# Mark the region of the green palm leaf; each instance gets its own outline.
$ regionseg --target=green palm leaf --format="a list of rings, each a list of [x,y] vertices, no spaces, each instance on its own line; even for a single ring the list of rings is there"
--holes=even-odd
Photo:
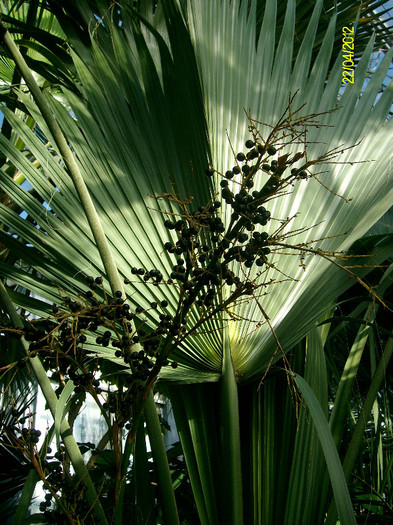
[[[188,10],[204,88],[214,166],[222,173],[234,163],[226,135],[227,130],[235,151],[241,151],[248,134],[244,110],[249,111],[253,118],[263,122],[275,123],[284,111],[289,92],[297,92],[296,107],[306,103],[306,113],[319,112],[333,107],[341,84],[340,56],[325,87],[321,75],[329,60],[334,36],[334,18],[331,22],[331,31],[327,32],[318,57],[310,71],[310,54],[306,51],[312,47],[321,2],[317,3],[293,71],[290,67],[293,47],[294,4],[288,1],[287,15],[273,67],[270,61],[274,51],[274,42],[262,27],[259,45],[248,47],[249,41],[254,39],[252,18],[254,14],[252,9],[248,16],[245,7],[237,14],[236,5],[217,2],[204,9],[201,2],[193,2]],[[319,142],[308,147],[308,155],[315,158],[328,147],[354,144],[367,134],[360,146],[346,153],[337,160],[348,162],[365,159],[373,160],[364,164],[328,166],[328,173],[324,174],[322,180],[331,190],[352,200],[349,204],[313,181],[308,185],[298,185],[289,196],[275,201],[271,208],[272,217],[283,218],[297,214],[290,228],[297,229],[319,224],[297,239],[307,240],[349,233],[337,238],[326,239],[321,246],[328,250],[340,250],[348,248],[352,242],[366,231],[367,225],[376,221],[389,200],[382,197],[388,187],[390,161],[383,146],[379,149],[377,143],[391,133],[392,122],[385,123],[388,105],[392,102],[391,89],[386,91],[374,108],[376,85],[386,73],[392,56],[390,52],[381,66],[373,86],[368,85],[362,99],[358,102],[372,48],[372,41],[355,72],[356,81],[338,102],[343,107],[335,113],[326,115],[321,122],[332,127],[313,130],[310,134],[310,141]],[[298,281],[282,283],[264,298],[263,305],[284,348],[289,348],[304,335],[302,324],[318,311],[317,318],[334,293],[332,288],[317,285],[322,275],[329,271],[329,280],[334,283],[339,270],[330,268],[327,261],[315,258],[307,264],[305,271],[299,268],[298,257],[277,256],[274,261],[278,268],[285,268],[285,273]],[[240,340],[252,328],[246,321],[234,326],[231,342],[235,366],[244,379],[260,374],[269,361],[277,344],[267,324],[249,339]],[[271,32],[275,30],[275,11],[273,7],[265,13],[264,23]],[[249,305],[238,312],[245,316],[253,317],[256,305]],[[218,53],[217,42],[229,51],[225,55]],[[268,277],[279,278],[272,270]],[[293,318],[299,319],[294,331]],[[304,288],[306,282],[310,283],[307,293]],[[369,207],[365,200],[376,204]],[[218,27],[213,21],[223,21]],[[366,133],[372,128],[372,136]],[[309,295],[312,288],[316,294]],[[235,73],[232,64],[237,64]],[[372,187],[367,183],[373,179]],[[315,301],[317,294],[321,301]]]
[[[78,119],[73,119],[64,107],[52,99],[52,107],[73,148],[81,170],[95,202],[122,276],[129,276],[131,266],[155,267],[168,276],[169,257],[160,250],[168,235],[162,225],[162,212],[179,212],[148,196],[170,190],[171,179],[179,194],[185,196],[189,183],[196,207],[218,191],[218,177],[211,189],[203,175],[208,153],[203,109],[197,71],[190,42],[185,45],[187,32],[171,23],[172,9],[168,3],[164,9],[167,22],[165,38],[171,42],[171,57],[161,35],[146,37],[146,26],[129,19],[122,29],[112,28],[111,37],[101,25],[90,48],[72,56],[82,85],[81,98],[70,92],[63,92]],[[298,92],[295,98],[296,108],[307,102],[306,113],[317,112],[332,108],[341,84],[339,57],[327,85],[321,76],[330,55],[334,37],[334,18],[312,69],[310,53],[322,3],[317,3],[293,71],[291,66],[294,38],[294,4],[288,1],[287,14],[276,53],[268,32],[275,29],[275,3],[269,3],[259,41],[255,47],[255,3],[249,13],[244,4],[239,11],[235,5],[216,2],[205,5],[197,1],[189,4],[187,16],[202,84],[214,167],[222,173],[234,163],[226,134],[227,130],[235,151],[240,151],[248,134],[245,110],[262,122],[275,123],[288,105],[288,92]],[[296,214],[291,230],[319,225],[293,239],[293,243],[328,237],[320,246],[327,250],[344,250],[388,209],[392,190],[387,174],[389,160],[383,152],[392,124],[384,122],[393,97],[389,87],[374,106],[380,79],[386,74],[392,52],[387,55],[378,73],[358,102],[372,48],[372,41],[355,72],[356,83],[346,90],[340,101],[341,109],[322,118],[321,124],[331,126],[310,131],[307,154],[314,158],[339,145],[350,146],[367,135],[358,147],[345,152],[339,161],[373,160],[363,164],[330,165],[322,180],[331,193],[315,181],[295,186],[291,194],[272,202],[272,217],[283,218]],[[17,231],[38,250],[57,261],[56,281],[66,288],[69,276],[78,281],[77,292],[83,289],[83,274],[103,272],[98,254],[66,172],[59,161],[18,118],[5,111],[6,116],[39,161],[41,168],[37,169],[3,138],[1,147],[15,165],[22,166],[28,180],[50,206],[52,214],[45,211],[23,190],[5,178],[5,183],[14,197],[39,224],[40,231],[3,209],[3,220]],[[293,279],[275,286],[264,299],[264,308],[284,350],[300,339],[336,293],[334,289],[317,285],[323,274],[334,280],[341,271],[320,258],[307,261],[305,270],[299,269],[299,258],[274,255],[273,263]],[[235,368],[243,380],[261,375],[276,350],[276,341],[267,323],[251,337],[244,338],[255,324],[243,321],[229,324],[229,337]],[[193,337],[177,357],[186,366],[213,379],[220,370],[222,341],[219,332]],[[175,290],[132,283],[129,289],[135,303],[147,308],[151,301],[167,298],[173,310],[176,299]],[[254,303],[239,306],[236,313],[253,320],[265,321]],[[50,141],[51,136],[42,118],[28,98],[21,94],[22,100]],[[280,275],[272,268],[265,279],[281,280]],[[295,330],[288,330],[294,318],[302,319]],[[227,55],[218,54],[218,43],[229,51]],[[353,200],[348,204],[332,192]],[[228,210],[223,206],[223,218],[228,219]],[[116,97],[112,96],[116,77]],[[43,178],[42,169],[51,176]],[[278,225],[272,221],[271,230]]]
[[[336,33],[333,56],[337,56],[340,52],[342,35],[341,28],[352,25],[357,17],[358,19],[357,40],[356,44],[355,55],[360,57],[371,35],[375,32],[377,36],[376,49],[388,49],[391,41],[391,16],[384,0],[361,2],[355,2],[348,0],[335,1],[331,0],[324,0],[323,3],[321,16],[318,23],[318,31],[313,46],[313,54],[315,59],[321,45],[332,15],[337,12],[337,20]],[[307,3],[296,0],[296,36],[295,49],[298,50],[307,30],[308,22],[313,14],[314,3]],[[257,31],[262,24],[266,6],[270,3],[265,0],[257,0]],[[282,29],[282,21],[285,15],[285,3],[278,3],[278,15],[277,34]]]

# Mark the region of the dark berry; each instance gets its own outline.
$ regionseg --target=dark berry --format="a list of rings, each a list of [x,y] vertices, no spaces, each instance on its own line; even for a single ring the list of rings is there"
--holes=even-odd
[[[277,151],[275,147],[274,146],[270,146],[267,150],[267,153],[270,155],[274,155],[276,152]]]
[[[175,228],[175,224],[170,220],[165,220],[164,224],[167,229],[173,230]]]
[[[238,237],[238,239],[239,243],[243,243],[247,241],[248,239],[248,235],[244,233],[241,233]]]

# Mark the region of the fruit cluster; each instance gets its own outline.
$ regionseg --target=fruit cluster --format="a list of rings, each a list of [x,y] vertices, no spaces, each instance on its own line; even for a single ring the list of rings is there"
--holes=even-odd
[[[23,440],[26,442],[34,445],[38,443],[41,435],[41,431],[40,430],[32,429],[24,427],[23,429],[22,427],[21,433]]]
[[[14,424],[8,426],[8,430],[12,432],[13,434],[18,435],[18,439],[19,443],[23,445],[26,450],[30,450],[34,449],[39,442],[41,434],[41,431],[32,427],[34,415],[32,412],[28,415],[21,415],[20,411],[15,408],[11,408],[10,413],[11,417],[18,419],[14,419]]]
[[[89,512],[89,506],[86,502],[83,485],[74,483],[74,477],[64,465],[66,464],[66,455],[64,446],[60,445],[59,449],[55,454],[50,455],[51,449],[47,448],[47,457],[41,464],[46,481],[46,486],[50,488],[44,496],[44,500],[40,502],[39,509],[43,513],[47,523],[54,524],[70,523],[68,519],[65,515],[65,512],[73,517],[80,516],[84,516],[83,524],[92,525],[99,522]],[[85,448],[95,448],[93,444],[84,444],[78,443],[81,449]]]
[[[168,304],[167,300],[160,303],[152,302],[148,310],[156,312],[158,316],[156,330],[145,328],[145,323],[139,316],[147,311],[137,305],[134,314],[120,292],[116,292],[112,298],[99,299],[95,293],[88,289],[79,301],[65,296],[61,307],[55,305],[52,309],[54,316],[46,319],[39,319],[28,323],[22,333],[29,343],[29,356],[34,357],[38,352],[52,371],[53,378],[64,380],[68,378],[74,381],[76,393],[83,391],[98,394],[102,392],[99,376],[99,363],[90,359],[95,344],[104,347],[114,347],[114,356],[122,360],[123,364],[129,371],[125,379],[135,393],[141,381],[145,381],[153,367],[162,336],[167,332],[173,332],[172,317],[164,311]],[[94,279],[89,275],[86,280],[89,286],[99,283],[101,278]],[[169,364],[168,360],[162,358],[159,365],[163,366]],[[26,364],[26,357],[17,364],[21,367]]]
[[[180,288],[179,303],[175,319],[176,325],[187,324],[187,315],[194,304],[203,309],[199,315],[206,317],[220,309],[218,298],[222,287],[226,286],[230,288],[226,296],[230,298],[227,304],[242,295],[252,294],[257,287],[258,278],[269,264],[268,257],[277,239],[266,231],[260,231],[271,219],[271,212],[264,207],[272,197],[298,179],[304,179],[308,177],[305,163],[301,169],[291,167],[305,154],[297,152],[292,158],[287,154],[273,158],[279,151],[273,144],[258,144],[256,131],[251,127],[253,138],[246,141],[247,153],[240,152],[235,155],[236,164],[223,174],[210,167],[205,172],[209,178],[216,174],[220,178],[221,200],[213,200],[194,211],[188,210],[188,203],[180,201],[176,195],[170,195],[170,200],[180,203],[183,212],[165,220],[164,225],[171,234],[171,240],[164,243],[164,249],[177,258],[166,284],[174,284]],[[229,222],[226,226],[220,214],[223,201],[231,210]],[[254,189],[257,172],[268,177],[259,189]],[[252,278],[249,270],[254,267],[257,271]],[[234,264],[240,265],[241,270],[234,268]],[[167,193],[157,198],[168,198]],[[246,278],[240,279],[241,273]],[[227,209],[223,213],[228,216]],[[290,173],[285,174],[290,167]]]

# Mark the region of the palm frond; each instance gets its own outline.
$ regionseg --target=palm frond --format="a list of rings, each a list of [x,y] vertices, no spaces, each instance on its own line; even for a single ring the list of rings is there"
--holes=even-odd
[[[292,245],[325,239],[312,245],[330,252],[344,251],[388,209],[392,194],[389,158],[384,154],[393,121],[385,122],[393,97],[389,86],[376,103],[379,83],[386,73],[393,51],[388,53],[371,83],[361,92],[373,46],[372,39],[355,72],[355,82],[336,103],[341,84],[341,68],[339,56],[326,84],[324,80],[334,41],[334,17],[326,33],[317,59],[313,64],[311,52],[323,3],[317,2],[298,55],[295,49],[295,3],[289,0],[277,50],[271,37],[276,27],[276,2],[269,3],[256,47],[256,4],[238,6],[221,2],[206,3],[195,1],[188,5],[187,22],[193,43],[188,39],[186,26],[169,2],[162,5],[166,26],[159,34],[150,24],[130,15],[121,28],[109,24],[95,26],[89,46],[81,46],[71,55],[81,83],[80,95],[63,90],[76,119],[55,99],[49,101],[72,147],[97,208],[122,275],[129,278],[131,267],[158,268],[167,278],[173,259],[161,249],[168,235],[161,222],[164,217],[180,215],[178,208],[149,197],[171,191],[170,180],[182,199],[190,192],[196,207],[219,192],[219,175],[215,176],[213,189],[203,175],[210,156],[202,100],[203,95],[214,169],[222,173],[235,163],[227,135],[237,153],[249,137],[246,111],[259,122],[262,136],[276,123],[287,107],[289,93],[295,93],[293,111],[305,104],[304,114],[322,113],[319,126],[308,131],[307,157],[316,158],[335,148],[344,150],[338,159],[341,164],[328,164],[319,184],[315,179],[296,185],[290,194],[272,201],[270,235],[283,219],[294,216],[289,229],[304,232],[293,237]],[[56,263],[52,275],[60,286],[68,290],[70,276],[77,294],[83,292],[83,276],[103,272],[98,254],[70,181],[58,157],[9,111],[4,113],[40,163],[39,170],[3,138],[1,146],[13,163],[22,166],[28,180],[50,206],[49,212],[9,179],[4,181],[12,195],[37,221],[38,229],[4,208],[2,219],[46,257],[37,269],[50,277],[50,264]],[[324,285],[327,278],[341,286],[350,278],[323,258],[306,257],[304,270],[295,249],[292,258],[275,252],[263,280],[278,282],[267,289],[262,301],[269,325],[256,302],[236,306],[233,312],[244,320],[229,323],[229,337],[235,368],[243,381],[260,376],[277,353],[277,338],[285,352],[302,338],[338,290]],[[183,365],[188,379],[193,372],[211,380],[220,372],[223,343],[218,319],[208,323],[204,332],[186,341],[174,356]],[[175,310],[177,287],[147,286],[137,277],[128,287],[131,302],[147,310],[146,321],[153,321],[150,302],[168,299],[170,312]],[[49,140],[53,142],[45,123],[27,96],[19,96]],[[181,369],[163,372],[163,377],[182,379]],[[228,223],[230,210],[223,205],[222,219]],[[293,147],[285,146],[279,153],[295,153]],[[258,322],[264,325],[248,337]],[[263,174],[255,182],[263,186]],[[218,51],[224,47],[228,52],[224,55]]]
[[[268,4],[263,21],[268,31],[261,30],[258,47],[249,46],[250,40],[254,41],[255,13],[231,4],[215,2],[205,9],[199,1],[190,5],[188,14],[203,84],[214,166],[222,174],[235,162],[227,138],[227,132],[235,152],[242,151],[245,141],[249,136],[245,110],[257,121],[274,125],[283,113],[288,102],[288,93],[297,93],[295,110],[303,105],[305,114],[317,113],[340,106],[338,110],[321,117],[321,126],[309,131],[307,153],[309,158],[317,157],[333,147],[349,147],[361,141],[360,145],[343,153],[337,160],[348,164],[327,165],[321,179],[330,191],[315,181],[295,187],[291,194],[272,202],[271,214],[279,220],[271,223],[268,233],[278,226],[280,219],[295,216],[289,229],[298,230],[317,225],[293,240],[293,244],[318,239],[326,239],[317,245],[333,251],[345,250],[366,231],[367,225],[376,222],[391,197],[390,176],[390,160],[381,141],[391,133],[392,121],[385,122],[392,99],[391,87],[387,88],[382,97],[376,103],[377,87],[386,74],[393,52],[388,53],[373,83],[362,93],[362,88],[373,46],[371,41],[355,72],[355,84],[346,89],[339,102],[335,103],[341,84],[341,65],[339,56],[326,84],[320,74],[326,67],[332,52],[334,37],[334,17],[331,21],[315,63],[311,66],[311,54],[305,50],[312,48],[322,2],[317,2],[293,70],[291,70],[291,58],[294,52],[294,2],[288,2],[286,18],[273,64],[274,42],[268,30],[273,31],[276,24],[274,2]],[[263,306],[283,348],[288,349],[304,335],[301,325],[319,310],[318,303],[326,305],[334,295],[332,288],[322,285],[321,275],[335,283],[339,272],[324,259],[306,260],[306,269],[301,269],[297,256],[277,255],[272,260],[276,268],[284,270],[292,278],[272,288],[263,300]],[[244,335],[252,331],[252,323],[238,322],[230,331],[235,366],[243,378],[255,377],[269,362],[276,348],[276,340],[267,324],[245,340]],[[237,308],[236,313],[263,322],[257,306],[253,304]],[[280,276],[272,267],[265,279],[280,280]],[[280,154],[297,151],[287,147],[280,150]],[[224,56],[218,52],[222,45],[229,51]],[[307,294],[304,287],[306,282],[311,284]],[[268,133],[268,128],[261,126],[261,133]],[[351,199],[349,203],[335,194]],[[317,294],[308,295],[312,288]],[[224,216],[229,219],[224,205]],[[354,164],[364,159],[366,163]],[[218,188],[219,177],[215,181]]]

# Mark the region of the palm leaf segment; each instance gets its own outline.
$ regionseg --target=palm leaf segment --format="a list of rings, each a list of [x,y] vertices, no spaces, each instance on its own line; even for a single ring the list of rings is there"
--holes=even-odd
[[[320,244],[327,250],[345,250],[367,230],[367,225],[376,222],[385,206],[389,207],[391,160],[386,153],[388,146],[379,142],[392,136],[392,121],[384,123],[392,101],[391,85],[375,105],[375,97],[379,86],[388,69],[392,55],[391,51],[360,99],[360,94],[372,49],[372,40],[355,72],[355,84],[347,89],[337,104],[342,75],[341,67],[342,57],[338,56],[328,82],[324,83],[334,38],[335,20],[333,16],[315,63],[311,63],[311,51],[323,2],[317,2],[293,69],[291,67],[294,32],[295,2],[288,2],[283,30],[275,53],[276,3],[268,1],[258,43],[254,48],[255,27],[253,10],[248,14],[245,6],[239,9],[235,3],[214,2],[204,9],[201,2],[191,2],[189,11],[195,48],[203,84],[214,167],[223,174],[235,161],[225,135],[227,131],[235,151],[244,151],[244,142],[249,136],[244,111],[248,111],[258,121],[275,124],[284,112],[288,101],[288,93],[296,93],[297,108],[306,103],[304,110],[307,114],[323,112],[338,105],[341,109],[322,118],[321,123],[332,127],[310,129],[307,156],[314,158],[339,145],[350,146],[361,140],[360,145],[340,156],[339,161],[373,160],[363,164],[329,165],[321,179],[331,192],[314,181],[297,185],[291,195],[275,200],[270,209],[273,217],[284,219],[297,214],[290,227],[294,230],[319,225],[293,239],[292,243],[348,233],[337,238],[327,239]],[[336,296],[340,270],[329,265],[327,261],[315,257],[308,261],[304,271],[299,264],[299,258],[277,255],[274,260],[275,266],[298,281],[288,281],[271,288],[262,302],[283,347],[288,350],[305,332],[306,323],[315,321],[328,301]],[[246,321],[234,323],[230,333],[234,368],[245,378],[255,377],[269,361],[276,345],[270,329],[266,324],[251,337],[238,341],[254,327]],[[256,318],[258,314],[254,303],[239,311],[240,316]],[[334,192],[351,199],[350,204],[337,197]],[[273,270],[267,278],[280,279]],[[278,226],[272,221],[270,231]]]
[[[121,274],[129,278],[131,267],[158,268],[166,278],[174,263],[162,247],[169,235],[163,224],[162,212],[179,213],[176,207],[148,196],[171,191],[170,180],[181,197],[190,192],[196,209],[219,191],[219,175],[210,183],[203,174],[209,160],[221,174],[234,163],[226,132],[236,152],[242,150],[249,135],[245,109],[257,120],[274,125],[287,107],[289,93],[297,93],[295,100],[298,107],[307,102],[305,114],[325,112],[336,106],[341,84],[341,60],[338,56],[329,80],[325,80],[336,28],[333,16],[316,61],[311,64],[311,52],[322,4],[318,1],[292,70],[295,10],[294,1],[289,1],[280,40],[275,52],[276,1],[267,3],[258,42],[255,46],[255,2],[248,13],[245,4],[193,1],[186,4],[186,26],[173,2],[163,2],[163,19],[157,11],[150,24],[126,16],[121,27],[94,25],[90,48],[76,47],[72,57],[81,82],[80,96],[65,92],[72,113],[54,99],[47,97],[72,147],[97,208]],[[375,99],[393,54],[389,52],[359,100],[372,49],[372,40],[355,72],[355,84],[347,88],[339,102],[341,110],[322,116],[320,129],[309,129],[307,155],[315,158],[338,145],[348,147],[363,139],[358,147],[346,151],[338,160],[348,162],[370,159],[372,163],[331,165],[321,179],[331,192],[313,180],[295,186],[291,194],[271,202],[271,215],[279,220],[296,215],[290,226],[292,230],[318,225],[292,239],[292,244],[324,237],[324,250],[345,250],[390,207],[393,189],[387,152],[393,121],[384,122],[393,100],[392,86],[388,87],[375,104]],[[58,302],[58,287],[78,293],[86,289],[84,275],[103,273],[101,262],[75,192],[58,156],[13,114],[4,108],[5,114],[41,165],[37,168],[3,137],[0,146],[40,195],[39,200],[1,173],[2,184],[14,201],[38,222],[36,227],[6,207],[1,207],[1,220],[23,240],[25,245],[2,232],[0,241],[19,251],[23,260],[40,274],[40,278],[1,262],[0,271],[50,302]],[[221,321],[212,321],[205,332],[189,339],[175,355],[182,365],[175,371],[163,371],[162,378],[183,381],[214,381],[220,376],[223,344],[229,344],[236,372],[244,381],[261,375],[277,350],[276,340],[266,322],[254,335],[244,338],[256,326],[247,319],[266,321],[254,303],[238,306],[234,313],[246,319],[230,323],[228,331],[218,331]],[[298,258],[273,253],[274,267],[284,269],[291,279],[269,288],[262,304],[285,352],[301,338],[344,284],[347,275],[323,259],[311,256],[302,270]],[[147,309],[146,318],[151,320],[150,301],[169,300],[169,312],[176,308],[176,288],[167,286],[150,286],[135,278],[127,288],[130,301]],[[50,133],[29,97],[23,93],[20,97],[52,144]],[[44,308],[14,293],[13,299],[42,315]],[[265,279],[282,280],[282,275],[272,268]],[[352,199],[349,204],[333,193]],[[229,213],[223,206],[223,221]],[[271,230],[279,224],[271,220]],[[110,349],[105,356],[113,359]]]

